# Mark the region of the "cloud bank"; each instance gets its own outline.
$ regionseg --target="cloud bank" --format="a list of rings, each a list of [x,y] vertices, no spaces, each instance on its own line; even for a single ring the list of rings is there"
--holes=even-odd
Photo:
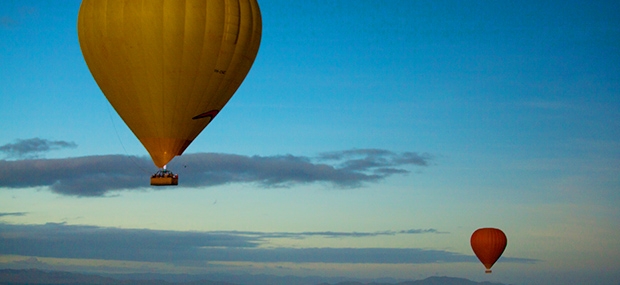
[[[15,143],[11,143],[0,146],[0,152],[5,154],[9,158],[37,158],[41,154],[45,152],[67,148],[75,148],[78,146],[74,142],[58,141],[52,141],[44,139],[36,138],[31,138],[33,139],[18,140],[17,139]]]
[[[179,264],[195,262],[225,261],[268,262],[285,262],[306,263],[310,262],[333,263],[376,263],[395,264],[418,263],[459,262],[478,262],[474,256],[440,250],[433,250],[410,248],[265,248],[260,245],[268,243],[268,239],[281,238],[305,238],[311,236],[362,238],[367,236],[401,234],[435,234],[439,231],[432,229],[419,229],[370,233],[344,233],[322,232],[288,233],[217,231],[213,232],[189,232],[137,229],[125,229],[48,223],[44,225],[16,225],[0,223],[0,254],[43,257],[160,262]],[[535,262],[535,260],[503,257],[502,261],[515,262]]]
[[[0,27],[3,27],[8,28],[13,26],[16,25],[16,21],[12,18],[8,16],[0,16]]]
[[[25,216],[28,214],[25,212],[18,212],[6,213],[0,212],[0,217],[7,216]]]
[[[255,183],[262,187],[287,187],[298,184],[304,184],[321,182],[331,184],[336,187],[359,187],[367,183],[376,182],[396,174],[406,174],[410,172],[407,168],[413,166],[426,167],[431,159],[430,155],[410,152],[400,153],[375,149],[360,149],[321,154],[317,158],[289,155],[267,156],[250,156],[216,153],[202,153],[188,154],[175,158],[168,167],[179,174],[180,186],[189,187],[213,186],[234,183]],[[0,187],[16,188],[29,187],[48,187],[57,194],[87,197],[104,196],[111,191],[140,189],[149,186],[150,170],[155,170],[149,158],[118,155],[105,155],[58,159],[29,159],[12,161],[0,160]],[[14,153],[28,154],[53,145],[65,145],[47,141],[42,144],[30,140],[0,147]]]

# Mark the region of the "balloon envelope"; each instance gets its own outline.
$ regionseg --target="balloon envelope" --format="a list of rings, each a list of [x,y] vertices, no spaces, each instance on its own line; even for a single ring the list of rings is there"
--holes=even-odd
[[[486,268],[486,273],[491,273],[491,268],[496,261],[497,261],[504,251],[507,244],[507,239],[505,234],[501,230],[494,228],[480,228],[473,233],[470,240],[471,246],[475,254],[481,262]]]
[[[260,11],[256,0],[83,0],[78,17],[78,34],[83,56],[95,80],[110,103],[147,150],[156,166],[163,167],[176,155],[180,155],[225,105],[241,84],[249,71],[258,51],[262,28]]]

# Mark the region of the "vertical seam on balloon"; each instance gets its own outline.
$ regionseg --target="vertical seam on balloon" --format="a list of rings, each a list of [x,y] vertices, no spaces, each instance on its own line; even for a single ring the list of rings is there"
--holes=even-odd
[[[190,92],[195,93],[200,93],[196,86],[198,81],[201,79],[199,72],[202,70],[202,62],[204,53],[205,45],[205,38],[208,34],[207,22],[208,24],[208,14],[206,11],[208,10],[209,2],[205,0],[204,9],[201,13],[204,12],[204,18],[200,25],[202,30],[201,37],[201,44],[200,53],[197,64],[196,68],[199,74],[195,76],[191,87]],[[191,110],[188,117],[190,116],[194,116],[194,114],[199,112],[199,108],[200,104],[193,104],[188,100],[185,105],[185,110]],[[197,101],[201,101],[204,94],[200,94],[201,99]],[[194,124],[194,122],[191,123]]]
[[[139,37],[138,42],[140,43],[144,42],[145,38],[145,34],[144,27],[146,26],[143,21],[146,21],[144,14],[145,7],[143,6],[145,5],[144,1],[140,1],[140,21],[138,26],[139,32],[138,30]],[[140,60],[138,63],[144,66],[146,62],[146,56],[144,53],[144,45],[139,45],[140,49],[138,53],[140,56]],[[148,112],[151,113],[155,112],[155,106],[152,100],[146,100],[148,104],[144,106],[148,106]],[[144,92],[152,93],[151,88],[147,88]],[[151,94],[148,94],[147,98],[151,98]],[[147,151],[151,156],[151,153],[147,147]],[[146,72],[144,69],[140,72]],[[143,109],[142,112],[146,112]],[[134,28],[136,27],[131,27]]]
[[[245,57],[245,52],[248,51],[244,48],[249,45],[246,39],[241,46],[237,45],[237,39],[239,38],[242,31],[241,24],[241,20],[243,13],[243,9],[240,2],[242,0],[237,0],[239,9],[238,25],[237,38],[235,42],[234,50],[233,55],[229,64],[229,69],[233,63],[237,65],[237,68],[243,67],[243,57]],[[252,19],[253,15],[252,10],[252,1],[247,1],[248,17],[247,21],[252,23]],[[233,93],[234,94],[241,84],[242,80],[237,84],[237,82],[232,80],[236,79],[234,77],[228,84],[227,90],[231,88],[231,86],[237,85],[235,89]],[[244,38],[248,38],[248,34],[243,34]],[[251,38],[252,30],[246,32],[249,32]],[[243,77],[247,76],[247,72]],[[238,52],[241,50],[243,52]]]
[[[202,65],[202,61],[205,53],[204,51],[205,47],[205,39],[208,30],[207,25],[208,21],[207,20],[208,15],[207,11],[208,1],[204,1],[204,10],[200,13],[204,12],[204,17],[200,17],[204,22],[199,22],[199,27],[202,32],[200,33],[196,33],[197,37],[199,35],[201,36],[195,40],[200,40],[200,50],[197,63],[195,67],[194,67],[197,72],[193,79],[192,84],[190,91],[193,95],[199,93],[196,87],[198,81],[202,78],[200,73]],[[193,126],[189,138],[192,142],[198,134],[202,131],[202,129],[197,132],[193,130],[198,123],[194,122],[192,118],[190,124],[194,125]],[[194,114],[199,112],[200,104],[193,104],[195,105],[192,112],[188,115],[195,116]],[[191,109],[191,102],[188,101],[186,105],[186,109]],[[198,101],[202,101],[202,97],[205,94],[199,94],[200,98]],[[206,73],[210,75],[210,73]]]
[[[188,6],[188,1],[184,0],[182,12],[183,14],[181,19],[183,20],[182,36],[181,39],[183,43],[181,50],[179,72],[177,76],[176,84],[175,88],[176,92],[173,97],[174,99],[173,118],[177,118],[180,102],[178,94],[182,80],[182,76],[184,75],[184,71],[186,59],[186,50],[185,46],[187,37],[187,21],[189,21],[187,14]],[[181,139],[181,130],[187,127],[186,126],[180,125],[176,127],[172,133],[173,137]],[[178,154],[179,150],[182,146],[175,144],[175,155]],[[184,92],[188,92],[185,89]]]
[[[241,27],[241,13],[239,12],[239,15],[237,19],[237,27],[238,27],[234,43],[235,45],[238,43],[239,35],[240,37]],[[237,0],[237,7],[239,7],[239,11],[241,10],[241,0]]]
[[[183,63],[182,66],[185,66],[186,46],[187,32],[191,24],[192,19],[187,15],[194,15],[190,11],[194,9],[186,0],[184,10],[184,20],[183,29],[184,35],[183,39],[182,56]],[[191,86],[185,87],[185,92],[189,92],[188,93],[193,95],[196,82],[196,78],[198,77],[197,72],[199,70],[200,56],[199,57],[198,62],[195,62],[196,66],[192,66],[191,69],[196,72],[191,72],[194,74],[191,82]],[[182,110],[186,110],[190,100],[184,100],[187,102],[178,101],[177,106],[183,106]],[[185,132],[190,134],[192,128],[187,126],[183,125],[184,130],[190,128]],[[187,136],[182,136],[180,130],[177,130],[177,134],[180,138],[187,139]],[[184,114],[183,117],[179,116],[179,119],[185,120]],[[190,39],[192,42],[189,44],[195,44],[191,38]],[[193,37],[193,34],[189,35]],[[193,122],[188,123],[192,124]]]
[[[139,53],[141,57],[140,64],[144,67],[146,67],[148,58],[145,52],[146,36],[159,36],[155,33],[151,34],[146,34],[150,27],[149,26],[148,19],[146,13],[148,7],[146,7],[149,0],[140,0],[139,13],[140,18],[139,25],[140,33],[141,39],[137,42],[141,44]],[[162,92],[163,90],[163,80],[161,80],[160,88],[155,88],[151,87],[141,91],[142,92],[148,92],[147,96],[145,96],[148,103],[148,110],[150,117],[145,116],[145,120],[148,122],[158,121],[163,118],[163,114],[157,108],[157,97],[161,97],[161,95],[154,91],[158,89]],[[153,159],[151,151],[155,151],[155,153],[162,153],[162,148],[161,144],[155,144],[155,140],[153,138],[161,137],[161,128],[153,126],[153,123],[149,123],[144,126],[153,137],[151,139],[151,149],[146,148]],[[149,10],[153,15],[150,17],[158,17],[158,12],[153,4],[153,10]],[[153,70],[147,70],[144,68],[140,72],[153,72],[155,75],[157,71]],[[163,62],[160,60],[161,64],[163,71]]]
[[[125,72],[124,76],[110,80],[122,80],[125,82],[132,82],[135,77],[133,66],[126,58],[129,46],[126,42],[126,33],[128,21],[125,19],[129,17],[127,11],[126,3],[116,4],[116,5],[120,6],[120,15],[119,17],[121,22],[113,27],[121,30],[107,31],[108,34],[113,33],[122,33],[123,45],[119,44],[121,49],[121,56],[117,57],[115,60],[122,59],[121,67]],[[128,88],[118,88],[112,92],[119,94],[122,94],[125,98],[130,97],[127,101],[131,100],[132,104],[136,104],[136,102],[139,106],[141,101],[137,95],[137,90],[133,84],[127,84]],[[124,122],[127,123],[127,120],[135,121],[137,111],[132,113],[131,118],[127,115],[123,116],[119,113]],[[116,19],[108,17],[109,13],[106,13],[106,26]],[[138,114],[139,116],[144,115],[144,110],[141,108]],[[136,127],[128,127],[132,130],[132,133],[136,134]],[[128,90],[131,94],[131,96],[127,96]],[[129,109],[129,107],[125,107],[122,109]],[[110,3],[110,1],[106,1],[106,3]]]
[[[222,30],[221,37],[218,50],[219,50],[217,58],[215,60],[215,64],[216,70],[219,66],[219,63],[222,56],[222,47],[225,46],[226,33],[226,29],[228,25],[228,21],[230,5],[229,2],[231,0],[225,0],[224,3],[224,16]],[[219,90],[222,83],[226,77],[226,74],[220,75],[224,77],[218,81],[219,74],[216,74],[210,78],[214,79],[217,84],[212,88],[213,92],[218,93]],[[207,106],[212,104],[214,100],[211,96],[205,96],[204,104],[202,104],[203,101],[201,100],[201,105]],[[208,111],[210,110],[205,110]]]
[[[214,66],[205,66],[207,70],[206,71],[209,75],[206,83],[205,88],[201,93],[201,97],[198,103],[194,108],[191,114],[193,116],[198,113],[205,111],[203,106],[209,105],[209,96],[206,92],[210,91],[211,82],[216,79],[214,75],[211,71],[214,67],[217,67],[218,58],[220,57],[218,53],[218,57],[214,59]],[[215,45],[217,41],[209,41],[209,32],[214,29],[209,25],[210,15],[209,11],[210,7],[208,0],[205,9],[205,27],[204,31],[203,40],[207,40],[207,42],[203,42],[203,49],[201,53],[204,52],[204,49],[211,45]],[[219,41],[219,47],[223,46],[222,45],[222,40]],[[224,6],[224,14],[226,8]],[[205,64],[209,64],[208,60]]]
[[[258,51],[262,34],[262,19],[260,14],[260,10],[258,2],[252,2],[251,7],[252,11],[256,10],[258,13],[251,13],[252,17],[252,28],[250,38],[250,43],[248,44],[251,48],[250,53],[254,56],[250,56],[246,53],[245,55],[248,59],[248,66],[249,64],[248,75],[250,69],[254,62],[258,53]]]
[[[165,5],[162,5],[161,7],[162,27],[160,36],[162,51],[160,55],[162,64],[161,69],[161,87],[159,96],[161,100],[161,119],[164,126],[167,122],[165,120],[166,116],[165,115],[165,93],[167,80],[166,79],[166,47],[165,43],[166,23],[166,12]],[[157,128],[159,137],[163,137],[162,130],[161,128]],[[164,147],[160,144],[161,151],[165,153]],[[142,0],[145,1],[151,1],[149,0]]]
[[[241,31],[241,25],[242,9],[240,0],[237,1],[236,11],[230,13],[236,12],[237,20],[236,24],[237,24],[236,38],[234,43],[231,49],[231,54],[227,60],[225,64],[225,70],[230,70],[231,65],[235,61],[239,47],[237,44],[237,41],[240,35]],[[230,88],[236,76],[229,74],[225,74],[223,79],[219,82],[218,86],[218,90],[223,89],[222,93],[229,93]],[[232,92],[231,96],[225,100],[224,105],[231,99],[234,92]],[[229,25],[230,25],[228,20],[224,21]],[[246,2],[249,3],[249,1]]]
[[[251,65],[249,58],[248,53],[254,53],[254,51],[247,50],[248,47],[253,48],[254,39],[256,35],[255,34],[255,30],[256,26],[254,20],[257,3],[256,1],[247,1],[247,12],[248,17],[247,24],[251,26],[250,29],[246,30],[247,34],[243,34],[244,41],[241,46],[235,46],[234,56],[231,60],[230,64],[235,64],[237,68],[248,69],[243,76],[235,81],[231,80],[227,89],[233,88],[236,89],[232,92],[236,92],[249,72]],[[239,7],[239,19],[244,11],[243,10],[240,4]],[[239,35],[241,32],[241,22],[239,22]],[[238,52],[240,50],[243,52]]]
[[[147,97],[150,105],[150,111],[154,117],[150,120],[160,121],[163,117],[163,113],[160,114],[160,110],[157,110],[156,96],[160,95],[153,91],[158,90],[163,90],[163,79],[162,81],[162,85],[154,90],[150,87],[149,93]],[[149,30],[148,23],[145,16],[146,6],[149,0],[142,0],[140,10],[140,14],[143,20],[140,23],[141,34],[144,40],[145,34],[144,36],[145,30]],[[155,138],[161,136],[161,129],[156,127],[155,126],[154,130],[150,130],[154,135]],[[160,143],[156,145],[150,147],[155,149],[156,153],[162,153],[162,147]],[[145,65],[148,58],[144,52],[142,52],[142,64]],[[157,12],[154,7],[154,9],[152,17],[157,17],[158,10]],[[144,46],[147,41],[140,41],[143,46],[142,49],[144,51]],[[155,73],[156,71],[143,70],[143,72],[151,72]],[[149,124],[149,128],[153,128],[153,124]],[[155,140],[152,140],[151,144],[155,144]],[[153,33],[156,38],[157,34]],[[154,22],[158,22],[156,18]],[[163,62],[160,61],[162,65],[163,67]],[[150,150],[148,154],[151,154]]]
[[[233,0],[227,0],[228,1],[225,1],[224,26],[224,30],[222,34],[222,39],[220,47],[220,52],[218,56],[218,62],[219,62],[222,55],[222,49],[221,47],[227,48],[227,40],[226,42],[227,34],[227,30],[230,26],[230,17],[233,12],[230,10],[232,10],[230,2]],[[217,91],[220,91],[222,85],[225,81],[229,75],[225,74],[223,74],[221,79],[219,80],[215,90],[216,90],[216,93],[221,93]],[[224,70],[228,70],[229,65],[225,64],[224,69]],[[209,104],[215,100],[211,99]],[[229,60],[228,63],[230,62]]]

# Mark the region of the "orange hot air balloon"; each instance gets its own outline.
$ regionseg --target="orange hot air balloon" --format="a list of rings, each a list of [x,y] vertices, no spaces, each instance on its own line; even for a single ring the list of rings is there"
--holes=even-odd
[[[473,233],[470,240],[471,246],[475,254],[481,262],[486,267],[485,273],[492,273],[491,268],[496,261],[497,261],[504,251],[507,244],[507,239],[505,234],[501,230],[494,228],[480,228]]]
[[[83,0],[78,17],[78,36],[84,58],[95,80],[110,103],[147,150],[156,166],[162,168],[177,155],[181,155],[202,130],[208,125],[234,94],[248,73],[256,57],[261,40],[262,22],[257,0]]]

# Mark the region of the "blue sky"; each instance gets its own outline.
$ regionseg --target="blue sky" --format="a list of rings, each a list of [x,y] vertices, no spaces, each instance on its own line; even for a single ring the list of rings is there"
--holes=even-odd
[[[80,1],[0,1],[0,163],[0,267],[130,271],[208,272],[219,271],[304,275],[421,278],[438,274],[515,284],[619,283],[620,256],[620,36],[620,4],[609,1],[309,1],[260,0],[264,35],[256,62],[240,89],[218,116],[170,167],[181,175],[179,188],[150,188],[147,177],[156,170],[142,146],[109,105],[85,66],[77,39],[76,22]],[[491,275],[486,275],[469,248],[469,236],[477,227],[499,227],[508,235],[508,247]],[[72,249],[58,246],[69,242],[77,246]],[[90,240],[101,237],[96,247]]]

